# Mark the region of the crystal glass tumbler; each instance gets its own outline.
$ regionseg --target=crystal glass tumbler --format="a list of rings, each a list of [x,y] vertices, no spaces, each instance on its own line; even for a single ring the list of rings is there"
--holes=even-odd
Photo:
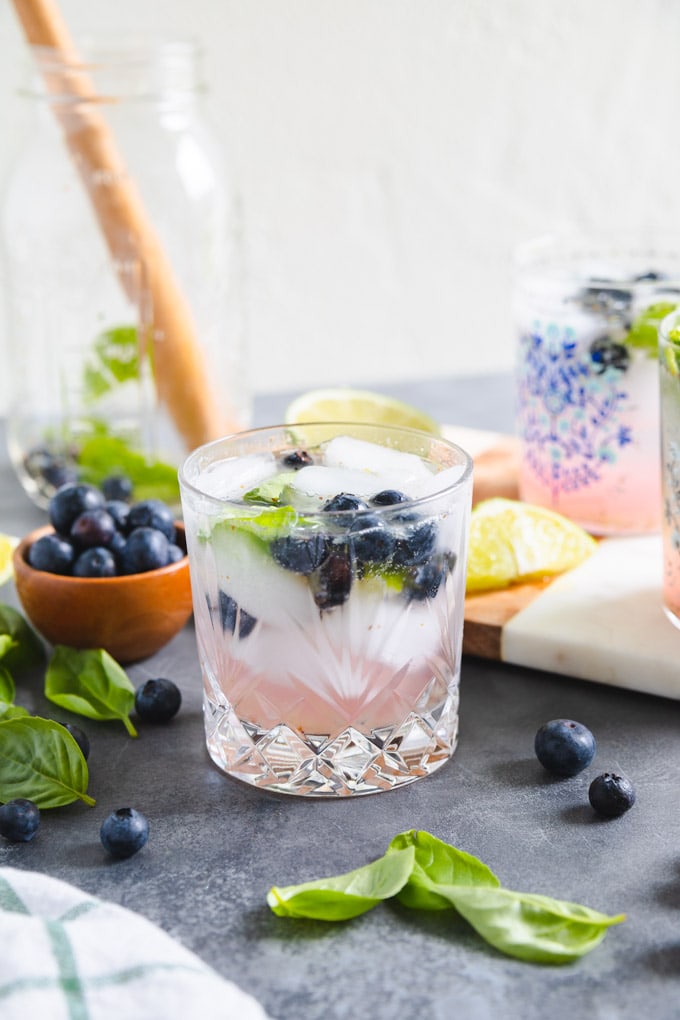
[[[680,628],[680,313],[674,312],[663,321],[659,330],[659,356],[661,411],[661,447],[663,506],[662,532],[663,540],[663,606],[667,616],[676,627]]]
[[[514,300],[517,331],[517,429],[521,443],[520,494],[524,501],[549,507],[569,517],[595,534],[610,535],[659,531],[661,526],[657,336],[659,323],[680,301],[680,237],[664,243],[616,240],[546,238],[522,246],[517,253]]]
[[[282,793],[321,797],[360,795],[393,789],[436,771],[451,757],[457,741],[459,684],[472,469],[470,457],[456,445],[416,430],[353,424],[306,424],[260,429],[233,435],[193,451],[180,470],[180,486],[190,561],[197,641],[203,679],[205,727],[209,755],[223,771],[252,785]]]

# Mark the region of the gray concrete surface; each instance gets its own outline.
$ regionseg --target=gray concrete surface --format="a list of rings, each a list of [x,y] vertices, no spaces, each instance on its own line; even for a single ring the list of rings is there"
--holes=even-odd
[[[81,723],[92,739],[90,792],[98,799],[95,809],[77,805],[46,813],[35,844],[11,845],[0,840],[0,864],[42,871],[145,914],[223,974],[254,994],[276,1020],[339,1020],[422,1016],[434,1020],[544,1020],[584,1016],[598,1020],[670,1019],[680,1015],[680,703],[469,658],[463,663],[460,745],[453,759],[437,774],[400,791],[339,802],[285,798],[259,793],[226,778],[211,765],[203,746],[199,671],[191,625],[153,658],[128,669],[134,684],[157,674],[173,678],[183,690],[181,714],[167,727],[140,726],[140,738],[131,741],[120,724]],[[546,894],[628,917],[588,956],[574,965],[552,967],[524,964],[498,954],[450,913],[420,914],[386,904],[353,921],[336,925],[275,918],[264,903],[268,888],[350,870],[383,853],[393,835],[408,828],[422,828],[484,860],[509,888]],[[508,381],[492,378],[475,383],[442,381],[417,399],[438,417],[464,425],[508,426]],[[552,780],[533,756],[533,737],[540,723],[559,716],[578,718],[595,732],[599,750],[591,768],[572,780]],[[98,843],[99,824],[112,809],[133,805],[149,817],[151,832],[147,847],[128,861],[111,862]],[[635,783],[639,799],[629,814],[610,822],[596,820],[587,801],[588,782],[596,773],[612,768],[624,770]],[[0,466],[0,530],[24,532],[44,518],[25,501],[4,460]],[[40,675],[20,685],[20,699],[27,707],[68,719],[42,699]],[[281,415],[284,397],[258,401],[258,418],[264,425]],[[16,603],[11,584],[0,592],[0,601]]]

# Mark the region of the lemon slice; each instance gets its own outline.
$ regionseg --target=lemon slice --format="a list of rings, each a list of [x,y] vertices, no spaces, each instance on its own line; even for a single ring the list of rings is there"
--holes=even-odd
[[[597,544],[594,538],[576,524],[556,512],[537,506],[499,497],[486,500],[476,505],[471,513],[466,593],[505,588],[514,583],[527,582],[559,574],[578,565],[593,552]]]
[[[291,402],[285,410],[285,424],[341,421],[352,423],[380,424],[415,428],[437,435],[441,432],[439,425],[429,416],[417,408],[384,394],[359,389],[341,388],[327,388],[305,392]]]
[[[0,585],[4,584],[13,577],[13,568],[12,555],[14,550],[18,544],[19,540],[15,537],[6,534],[0,533]]]

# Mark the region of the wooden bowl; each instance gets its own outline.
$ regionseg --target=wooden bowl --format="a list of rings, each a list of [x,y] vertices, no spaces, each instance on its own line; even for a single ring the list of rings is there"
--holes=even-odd
[[[176,563],[149,572],[110,578],[79,578],[59,575],[33,569],[27,562],[28,548],[41,536],[54,530],[45,526],[26,535],[14,551],[13,561],[17,594],[27,617],[35,628],[48,642],[78,648],[103,648],[122,664],[148,657],[165,645],[187,623],[192,611],[189,563],[186,555]],[[186,550],[183,524],[177,523],[177,544]]]

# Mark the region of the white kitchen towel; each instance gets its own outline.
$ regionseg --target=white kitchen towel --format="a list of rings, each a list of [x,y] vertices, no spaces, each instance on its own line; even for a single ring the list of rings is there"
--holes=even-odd
[[[0,1017],[4,1020],[173,1020],[194,1017],[204,1020],[268,1020],[265,1012],[254,998],[223,978],[150,921],[132,911],[92,897],[73,886],[40,873],[4,867],[0,869]]]

